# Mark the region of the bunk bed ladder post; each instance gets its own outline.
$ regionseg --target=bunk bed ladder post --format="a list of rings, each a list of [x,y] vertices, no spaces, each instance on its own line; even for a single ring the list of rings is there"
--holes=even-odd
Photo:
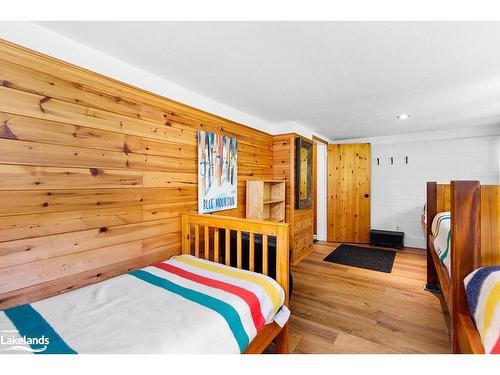
[[[436,293],[440,293],[440,289],[437,272],[433,261],[431,252],[432,250],[429,244],[430,238],[429,238],[432,233],[432,222],[434,218],[437,214],[437,182],[427,182],[427,198],[426,207],[427,223],[426,238],[427,260],[427,276],[426,285],[424,286],[424,290]]]
[[[451,261],[451,271],[450,286],[451,306],[448,306],[451,319],[451,337],[453,353],[461,353],[459,338],[460,314],[469,314],[469,309],[463,281],[468,274],[480,266],[481,238],[480,185],[479,181],[451,181],[451,234],[452,232],[450,253]]]

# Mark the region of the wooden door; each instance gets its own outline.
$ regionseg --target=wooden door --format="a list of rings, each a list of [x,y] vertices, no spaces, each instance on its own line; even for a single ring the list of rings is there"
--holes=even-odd
[[[327,235],[328,241],[342,242],[369,243],[370,219],[370,144],[338,144],[328,146],[328,231]]]

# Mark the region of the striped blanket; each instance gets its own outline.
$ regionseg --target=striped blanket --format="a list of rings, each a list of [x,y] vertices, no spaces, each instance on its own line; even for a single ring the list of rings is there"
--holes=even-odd
[[[437,214],[433,220],[431,229],[434,236],[434,247],[437,254],[439,258],[443,263],[447,269],[450,274],[450,268],[451,233],[451,214],[448,210],[448,212],[442,212]]]
[[[477,269],[467,276],[464,281],[467,296],[470,310],[481,338],[486,353],[495,354],[500,354],[500,266],[490,266]]]
[[[33,303],[0,311],[0,353],[215,353],[242,353],[264,325],[272,322],[279,310],[286,315],[286,307],[282,307],[284,300],[284,290],[272,279],[263,275],[226,266],[186,255],[181,255],[166,261],[70,292]]]

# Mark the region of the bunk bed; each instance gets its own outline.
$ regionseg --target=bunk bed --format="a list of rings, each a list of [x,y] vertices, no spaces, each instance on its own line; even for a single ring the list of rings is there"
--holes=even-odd
[[[182,254],[162,262],[75,290],[23,305],[11,306],[0,312],[0,330],[11,333],[13,343],[2,349],[37,353],[63,354],[84,353],[262,353],[274,340],[277,353],[288,353],[288,298],[289,274],[288,224],[211,215],[183,214],[182,219]],[[250,241],[249,256],[249,270],[242,269],[242,233],[247,233],[252,240],[259,235],[264,241],[261,273],[255,273],[254,242]],[[276,242],[274,279],[269,277],[269,261],[266,250],[270,237]],[[231,244],[229,240],[231,232],[237,232],[236,267],[230,267]],[[44,342],[22,342],[26,338],[43,338]],[[226,234],[224,243],[219,243],[221,231]]]
[[[487,352],[491,352],[491,340],[493,336],[498,338],[500,331],[497,326],[495,332],[489,332],[490,336],[487,340],[484,326],[478,331],[477,311],[479,311],[477,306],[471,306],[471,301],[478,302],[478,288],[471,288],[471,280],[480,273],[492,275],[496,274],[498,278],[492,282],[500,283],[500,235],[500,185],[482,185],[477,181],[452,181],[451,184],[438,184],[434,182],[427,182],[427,291],[441,291],[451,319],[451,343],[453,353],[463,353],[478,354],[485,353],[484,343],[489,340]],[[498,310],[500,306],[500,301],[489,299],[496,306],[495,319],[499,322]],[[485,300],[484,296],[480,299]]]

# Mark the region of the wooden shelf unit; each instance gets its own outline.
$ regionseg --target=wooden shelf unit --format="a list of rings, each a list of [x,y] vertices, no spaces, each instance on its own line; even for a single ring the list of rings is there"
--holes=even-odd
[[[285,180],[260,180],[247,180],[246,185],[246,218],[280,222],[285,220]]]

